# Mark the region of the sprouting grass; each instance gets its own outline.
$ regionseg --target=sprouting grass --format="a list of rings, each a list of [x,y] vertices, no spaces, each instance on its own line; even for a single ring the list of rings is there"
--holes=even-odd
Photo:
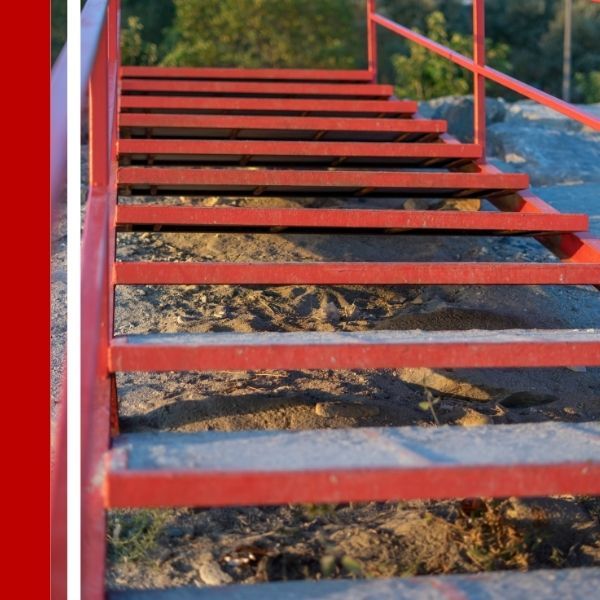
[[[111,560],[115,562],[141,562],[148,559],[157,546],[158,538],[164,527],[170,515],[169,511],[161,510],[123,510],[121,511],[114,511],[109,515],[108,528],[108,550]]]

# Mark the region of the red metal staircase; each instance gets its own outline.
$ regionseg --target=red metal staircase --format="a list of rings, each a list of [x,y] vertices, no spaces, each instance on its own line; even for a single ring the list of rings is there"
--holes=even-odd
[[[430,367],[512,367],[600,365],[600,330],[525,330],[453,332],[375,331],[356,333],[231,333],[112,336],[115,286],[188,284],[269,285],[305,284],[600,285],[600,241],[587,234],[588,217],[581,214],[560,214],[529,191],[527,175],[502,173],[485,164],[483,143],[461,144],[446,133],[446,122],[418,118],[415,102],[394,99],[391,86],[373,84],[373,71],[348,71],[122,67],[118,83],[118,124],[115,105],[91,115],[92,172],[83,246],[83,556],[83,597],[96,599],[104,595],[104,514],[111,507],[217,506],[285,503],[490,496],[600,493],[600,425],[552,424],[480,427],[475,430],[403,428],[290,432],[172,434],[168,433],[118,435],[117,372],[148,371]],[[368,234],[418,232],[459,235],[533,235],[555,253],[561,261],[515,262],[287,263],[274,258],[266,263],[174,262],[123,262],[115,260],[116,233],[122,230],[252,232],[359,232]],[[592,589],[599,572],[580,570],[555,575],[543,574],[431,579],[424,582],[361,583],[366,593],[423,598],[444,588],[462,598],[520,588],[521,580],[534,597],[549,598],[562,586]],[[174,206],[143,202],[119,204],[119,196],[210,195],[233,197],[308,196],[360,196],[366,208],[264,208]],[[368,200],[376,196],[486,198],[499,210],[478,212],[370,209]],[[347,582],[236,591],[234,597],[317,597],[333,593],[351,594]],[[95,112],[110,88],[117,62],[109,62],[105,73],[92,77],[91,104]],[[224,591],[174,591],[172,598],[216,596]],[[171,598],[168,593],[115,593],[114,598]],[[111,11],[103,35],[109,36],[117,20]],[[102,126],[116,138],[102,139]]]

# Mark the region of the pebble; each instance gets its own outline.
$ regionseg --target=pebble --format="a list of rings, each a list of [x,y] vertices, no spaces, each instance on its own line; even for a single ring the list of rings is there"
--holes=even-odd
[[[404,202],[403,207],[404,210],[429,210],[429,201],[425,198],[409,198]]]
[[[378,415],[380,411],[378,407],[370,404],[355,402],[320,402],[315,405],[315,411],[318,416],[329,418],[336,417],[349,417],[353,418],[374,416]]]
[[[198,570],[200,578],[206,585],[216,586],[231,583],[233,580],[231,576],[223,571],[216,561],[211,560],[202,564],[201,564]]]
[[[468,410],[461,418],[457,420],[457,424],[466,427],[474,427],[478,426],[487,425],[492,422],[488,416],[473,410]]]
[[[329,302],[326,306],[325,310],[325,314],[328,320],[334,322],[338,322],[340,319],[340,313],[338,308],[333,302]]]

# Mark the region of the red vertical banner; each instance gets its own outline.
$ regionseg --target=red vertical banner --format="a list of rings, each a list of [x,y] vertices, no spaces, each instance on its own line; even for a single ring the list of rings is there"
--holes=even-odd
[[[3,535],[8,551],[3,559],[4,587],[18,586],[19,592],[3,591],[3,597],[46,598],[49,594],[50,401],[50,170],[49,166],[50,80],[50,3],[43,0],[31,2],[7,2],[2,5],[3,34],[1,43],[3,86],[1,155],[2,191],[2,244],[3,254],[1,308],[3,350],[2,354],[3,440],[3,497],[4,504]]]

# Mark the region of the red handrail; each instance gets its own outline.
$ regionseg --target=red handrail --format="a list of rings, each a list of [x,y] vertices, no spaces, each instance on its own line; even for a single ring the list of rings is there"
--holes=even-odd
[[[82,289],[82,347],[86,349],[82,354],[81,376],[82,434],[82,583],[86,598],[101,600],[104,596],[104,513],[101,491],[94,479],[109,442],[108,432],[102,428],[97,411],[104,412],[103,399],[107,397],[106,386],[111,384],[106,362],[108,334],[112,325],[112,308],[109,304],[110,227],[115,173],[119,51],[120,0],[87,0],[81,14],[81,102],[88,110],[90,165],[86,221],[95,220],[95,227],[86,226],[83,230],[97,232],[95,237],[85,236],[82,242],[82,263],[85,267],[89,289]],[[64,600],[67,592],[66,553],[66,464],[67,448],[66,419],[67,401],[63,382],[54,439],[52,481],[52,549],[51,595],[53,600]],[[53,225],[63,204],[67,173],[66,46],[55,64],[52,75],[51,157],[51,210]],[[70,397],[69,402],[78,402],[79,398]]]
[[[485,65],[485,0],[472,0],[473,20],[473,58],[470,58],[434,41],[419,33],[395,22],[376,12],[374,6],[374,0],[367,0],[368,33],[368,49],[377,47],[373,24],[377,24],[390,30],[470,71],[474,76],[474,138],[476,143],[481,145],[484,156],[486,131],[485,124],[485,79],[490,80],[558,112],[595,130],[600,132],[600,120],[584,110],[501,72]],[[377,68],[376,64],[368,64],[375,79]],[[369,57],[373,56],[369,49]]]

